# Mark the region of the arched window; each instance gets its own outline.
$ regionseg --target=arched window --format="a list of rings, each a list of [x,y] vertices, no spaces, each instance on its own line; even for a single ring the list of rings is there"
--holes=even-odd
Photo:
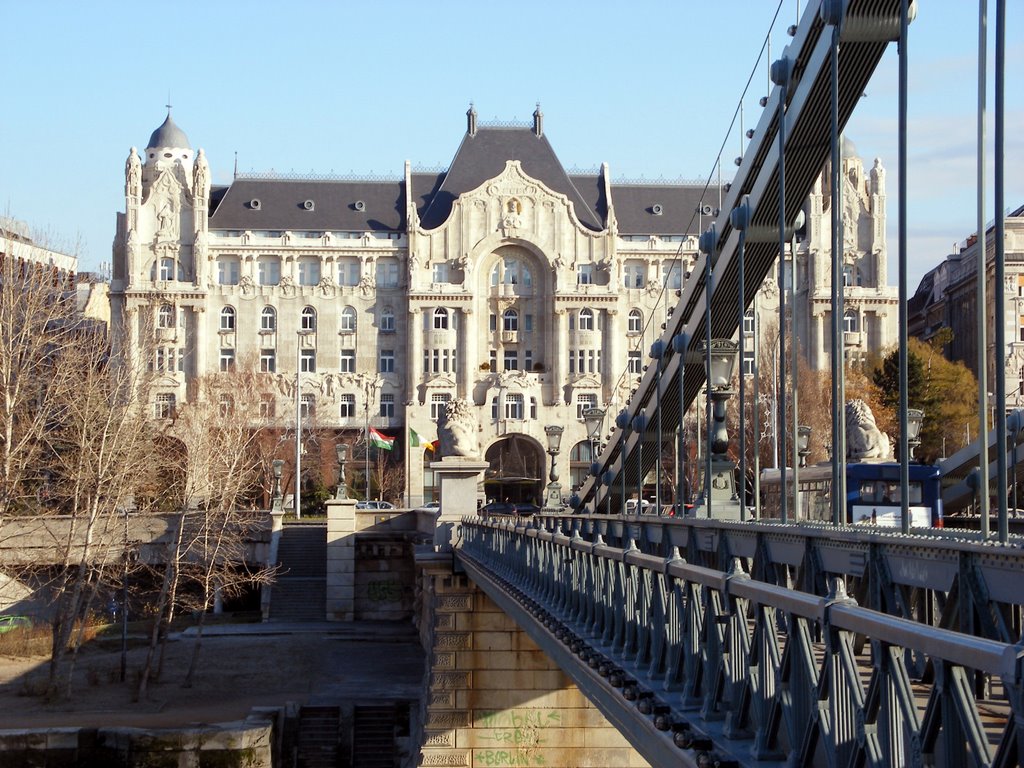
[[[512,309],[507,309],[503,314],[503,331],[518,331],[519,319],[518,313]]]
[[[340,320],[340,328],[342,332],[355,332],[357,320],[356,310],[352,306],[347,306],[342,309]]]
[[[385,307],[381,311],[379,322],[380,332],[391,333],[395,332],[395,318],[393,310],[389,307]]]
[[[261,312],[261,323],[260,327],[261,331],[275,331],[277,323],[276,320],[276,310],[271,306],[265,306]]]
[[[306,305],[301,312],[301,331],[316,331],[316,312],[314,308]]]
[[[632,309],[628,315],[628,333],[635,334],[642,332],[643,324],[643,316],[641,311],[637,309]]]
[[[590,475],[590,466],[593,460],[592,443],[587,440],[576,443],[570,450],[569,455],[570,477],[571,488],[575,490],[582,486]]]
[[[169,329],[174,327],[174,310],[171,304],[163,304],[158,308],[157,327],[161,329]]]
[[[594,330],[594,318],[593,311],[588,308],[583,308],[579,314],[579,330],[584,331],[590,331]]]
[[[446,330],[449,326],[449,317],[448,312],[445,308],[437,307],[433,313],[433,328],[436,330]]]
[[[236,328],[236,313],[234,308],[230,306],[226,306],[221,310],[220,317],[220,331],[234,331]]]
[[[856,332],[859,330],[858,318],[856,312],[852,310],[847,310],[844,315],[844,331],[849,333]]]

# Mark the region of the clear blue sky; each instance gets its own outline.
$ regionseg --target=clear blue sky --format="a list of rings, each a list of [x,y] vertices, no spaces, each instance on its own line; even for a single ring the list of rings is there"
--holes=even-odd
[[[465,131],[465,112],[472,99],[482,119],[528,120],[538,100],[543,107],[546,133],[566,168],[593,168],[606,161],[614,178],[679,179],[713,175],[721,144],[726,181],[740,150],[740,127],[726,133],[737,105],[743,100],[745,129],[761,116],[757,100],[767,92],[767,64],[756,62],[766,35],[776,59],[788,40],[784,31],[807,1],[785,0],[774,27],[777,0],[586,2],[520,0],[515,3],[361,1],[119,3],[0,0],[4,27],[4,114],[0,122],[0,212],[19,218],[68,249],[77,247],[83,271],[109,261],[116,211],[123,210],[123,163],[132,144],[141,149],[165,115],[169,92],[175,120],[210,159],[215,183],[228,183],[237,151],[240,170],[400,175],[405,160],[424,166],[448,165]],[[909,199],[910,288],[975,228],[975,138],[977,7],[971,0],[920,0],[919,18],[911,25]],[[888,173],[890,284],[896,284],[896,119],[897,59],[892,45],[846,131],[868,165],[880,156]],[[1024,7],[1008,3],[1006,207],[1024,204]],[[756,66],[753,86],[744,98],[743,89]],[[987,219],[994,214],[989,190]]]

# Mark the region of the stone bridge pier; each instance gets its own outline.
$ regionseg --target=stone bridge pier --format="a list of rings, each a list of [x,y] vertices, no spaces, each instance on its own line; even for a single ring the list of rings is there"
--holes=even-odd
[[[646,766],[645,760],[513,620],[463,574],[453,572],[451,553],[439,553],[426,561],[420,556],[419,629],[428,657],[426,692],[420,719],[423,727],[419,765],[476,768],[506,768],[510,766],[543,766],[547,768]]]
[[[433,464],[441,479],[442,516],[436,523],[434,543],[417,550],[417,597],[415,618],[428,661],[424,696],[422,702],[419,765],[473,768],[507,768],[513,766],[543,766],[547,768],[602,768],[648,766],[647,762],[532,639],[461,570],[454,550],[460,539],[461,514],[475,512],[477,484],[487,463],[447,459]]]

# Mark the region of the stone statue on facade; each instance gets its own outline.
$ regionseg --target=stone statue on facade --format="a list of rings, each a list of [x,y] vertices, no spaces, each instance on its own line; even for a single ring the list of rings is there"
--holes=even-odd
[[[200,148],[197,155],[193,170],[193,194],[196,199],[208,199],[210,184],[209,177],[209,167],[205,155],[204,150]]]
[[[861,461],[867,459],[892,460],[892,455],[889,437],[878,428],[871,409],[863,400],[857,399],[846,402],[845,406],[847,461]]]
[[[450,456],[479,459],[480,454],[477,436],[478,426],[474,417],[472,406],[465,399],[457,399],[448,402],[438,420],[438,433],[439,443],[438,458],[444,458]]]
[[[126,195],[133,196],[138,196],[141,191],[141,161],[139,156],[135,147],[131,147],[130,153],[126,161],[125,171],[126,175]]]

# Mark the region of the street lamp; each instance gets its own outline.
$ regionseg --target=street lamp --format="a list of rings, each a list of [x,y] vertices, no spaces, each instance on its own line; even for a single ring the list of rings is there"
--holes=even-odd
[[[599,438],[602,430],[605,413],[604,409],[596,408],[588,408],[583,410],[582,415],[587,430],[588,438],[591,444],[592,461],[596,460],[599,449]]]
[[[920,435],[924,414],[923,409],[907,408],[907,429],[908,459],[913,460],[917,447],[921,445]]]
[[[347,486],[345,478],[345,466],[349,456],[349,445],[343,441],[336,444],[336,454],[339,467],[338,472],[338,485],[335,498],[337,500],[344,500],[348,498],[347,491]]]
[[[810,452],[809,443],[812,428],[807,425],[798,425],[797,442],[799,460],[799,467],[805,467],[807,458]]]
[[[709,345],[705,344],[705,352],[708,359],[708,392],[713,404],[713,429],[709,431],[711,438],[705,481],[705,497],[708,508],[704,516],[719,519],[741,519],[741,504],[735,488],[734,464],[727,456],[729,439],[726,423],[726,402],[735,393],[729,388],[736,362],[737,342],[725,339],[713,339]]]
[[[565,429],[560,425],[546,425],[544,429],[547,445],[547,452],[551,459],[549,475],[549,484],[547,485],[544,512],[551,513],[558,513],[561,508],[561,485],[557,482],[558,476],[556,465],[556,457],[559,453],[562,434]]]

